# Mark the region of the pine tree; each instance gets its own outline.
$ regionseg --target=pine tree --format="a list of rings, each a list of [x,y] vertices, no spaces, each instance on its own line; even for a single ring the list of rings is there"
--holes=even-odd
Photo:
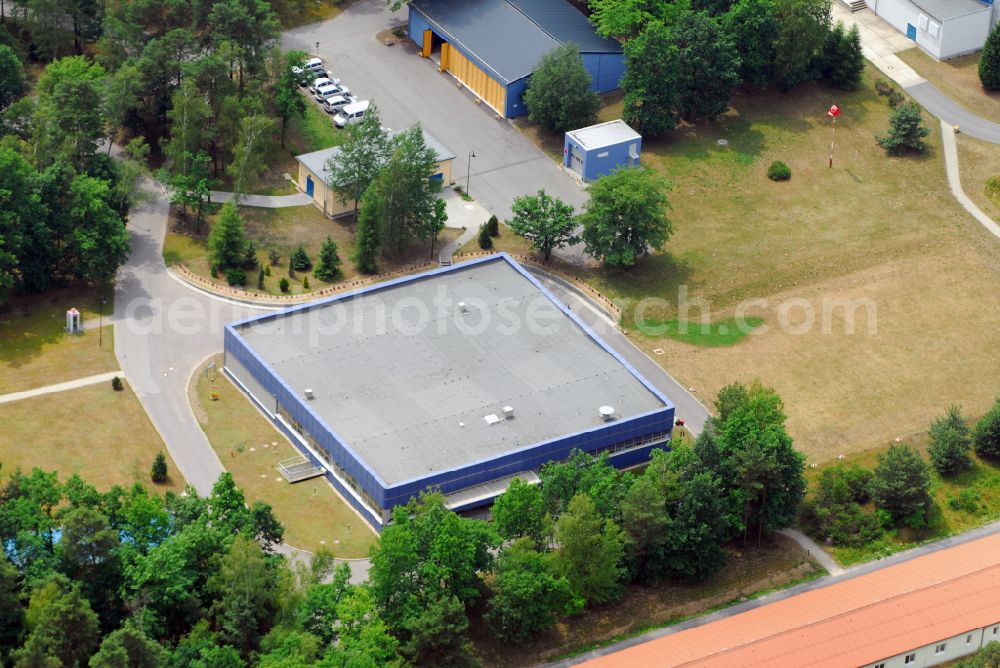
[[[958,407],[953,405],[948,407],[947,412],[934,420],[929,430],[930,442],[927,450],[935,470],[942,475],[947,475],[969,467],[972,462],[969,455],[972,445],[971,431],[968,426],[965,418]]]
[[[922,114],[918,105],[912,101],[898,106],[891,115],[889,132],[887,136],[878,138],[879,143],[889,155],[899,156],[909,151],[922,152],[927,148],[923,140],[931,131],[923,125]]]
[[[496,237],[500,236],[499,223],[498,219],[496,215],[492,215],[487,222],[487,226],[492,237]]]
[[[838,22],[828,35],[823,54],[823,72],[833,85],[844,90],[854,90],[860,85],[864,67],[864,60],[858,28],[854,25],[849,32],[842,22]]]
[[[262,266],[258,271],[257,290],[265,290],[265,270]]]
[[[493,242],[488,225],[484,224],[480,229],[478,240],[478,244],[481,249],[487,250],[493,248]]]
[[[256,248],[252,240],[247,242],[246,249],[244,253],[244,261],[243,265],[245,269],[250,270],[257,268],[259,263]]]
[[[209,237],[208,244],[213,264],[220,268],[240,266],[245,259],[246,243],[243,221],[235,205],[230,202],[223,205],[218,221],[213,227]]]
[[[312,267],[312,263],[311,259],[306,252],[302,244],[300,244],[290,257],[290,267],[297,271],[307,271]]]
[[[341,261],[339,257],[337,244],[329,237],[327,237],[321,247],[319,255],[319,262],[314,274],[317,278],[327,282],[331,282],[337,279],[341,276],[341,272],[340,267]]]
[[[362,197],[360,213],[356,227],[355,240],[355,248],[351,258],[359,271],[366,274],[375,274],[378,270],[376,258],[381,244],[380,233],[380,225],[373,207],[369,203],[373,188],[369,188]]]
[[[996,459],[1000,459],[1000,397],[995,404],[976,424],[974,435],[976,453],[981,457]]]
[[[157,453],[151,468],[151,478],[154,483],[160,484],[166,482],[168,475],[168,471],[166,459],[164,453],[161,451]]]
[[[991,91],[1000,90],[1000,24],[996,24],[992,30],[983,48],[978,71],[980,80],[984,88]]]

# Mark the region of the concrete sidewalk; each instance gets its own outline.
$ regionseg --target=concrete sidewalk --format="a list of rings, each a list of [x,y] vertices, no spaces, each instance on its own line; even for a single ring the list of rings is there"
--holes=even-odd
[[[251,206],[263,208],[282,208],[308,205],[312,203],[312,198],[302,192],[291,195],[270,196],[264,195],[242,195],[238,203],[242,206]],[[226,203],[234,199],[236,193],[221,191],[211,191],[211,202],[216,203]]]
[[[90,376],[52,385],[36,388],[29,390],[0,395],[0,404],[8,403],[25,399],[84,387],[105,382],[110,382],[115,376],[124,377],[123,372],[119,370]]]
[[[1000,225],[984,212],[965,194],[960,179],[959,160],[954,129],[942,119],[941,127],[947,175],[951,191],[960,204],[991,234],[1000,239]]]
[[[469,201],[464,200],[461,195],[451,188],[446,188],[440,197],[445,201],[448,219],[445,226],[454,229],[464,229],[463,233],[456,239],[443,246],[438,254],[439,262],[450,262],[454,253],[469,241],[478,236],[480,227],[489,220],[491,213],[475,200]]]

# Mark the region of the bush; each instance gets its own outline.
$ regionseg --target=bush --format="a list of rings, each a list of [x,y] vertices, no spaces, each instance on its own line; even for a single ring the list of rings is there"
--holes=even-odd
[[[480,248],[485,250],[493,248],[493,242],[492,237],[490,234],[488,226],[485,224],[480,228],[480,232],[478,238],[478,244]]]
[[[168,471],[166,459],[164,454],[161,450],[156,456],[151,468],[151,478],[153,482],[161,484],[166,482],[168,477]]]
[[[991,201],[1000,206],[1000,175],[988,179],[986,183],[985,194]]]
[[[121,378],[116,376],[112,378],[111,384],[114,391],[123,391],[124,387],[123,382]]]
[[[983,48],[981,55],[978,72],[981,83],[986,90],[1000,90],[1000,28],[998,23],[992,30]]]
[[[279,282],[279,288],[282,293],[287,293],[289,290],[289,283],[288,278],[282,277]]]
[[[977,423],[974,432],[974,443],[976,453],[982,458],[1000,459],[1000,397],[994,405]]]
[[[270,265],[263,267],[263,271],[265,276],[270,277],[271,275]]]
[[[243,268],[234,267],[226,270],[225,274],[227,282],[231,286],[244,286],[246,283],[246,272]]]
[[[851,467],[837,466],[824,470],[820,477],[812,506],[807,508],[806,516],[810,515],[818,533],[827,541],[836,545],[856,546],[875,541],[882,533],[885,522],[883,516],[877,513],[867,511],[860,505],[868,500],[869,493],[868,489],[872,475],[870,471],[855,465]]]
[[[489,231],[490,236],[495,237],[500,237],[499,222],[496,215],[492,215],[486,224]]]
[[[887,96],[891,94],[894,90],[891,85],[886,79],[880,78],[875,83],[875,89],[876,93],[880,96]]]
[[[212,278],[218,278],[218,268],[217,266],[213,264],[210,268],[210,274]]]
[[[257,290],[265,290],[265,272],[264,268],[260,268],[258,272],[257,285]]]
[[[298,271],[307,271],[312,268],[312,263],[311,259],[305,250],[302,244],[300,244],[290,257],[289,265],[291,269]]]
[[[886,150],[887,154],[896,156],[911,152],[923,152],[926,148],[924,138],[930,134],[930,130],[923,125],[922,114],[918,105],[913,102],[908,102],[897,107],[890,117],[890,126],[888,134],[883,137],[877,138],[880,145]]]
[[[248,241],[244,256],[244,262],[243,266],[247,271],[252,270],[258,267],[259,262],[255,245],[252,241]]]
[[[277,250],[273,249],[269,249],[268,254],[269,264],[272,266],[278,265],[280,263],[281,255]]]
[[[786,181],[790,179],[791,175],[791,171],[789,166],[783,162],[777,160],[772,162],[768,168],[767,173],[768,178],[773,181]]]
[[[302,286],[304,290],[308,290],[310,289],[310,285],[308,276],[303,276]]]
[[[953,510],[966,512],[970,514],[976,513],[979,509],[979,504],[980,496],[973,490],[968,488],[964,488],[959,491],[957,496],[949,499],[948,504]]]
[[[888,103],[891,108],[896,109],[899,105],[905,101],[905,96],[899,92],[895,90],[891,90],[888,96]]]

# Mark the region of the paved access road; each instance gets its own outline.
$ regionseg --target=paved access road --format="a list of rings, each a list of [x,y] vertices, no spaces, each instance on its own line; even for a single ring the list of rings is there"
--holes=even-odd
[[[417,122],[455,154],[452,178],[465,188],[469,151],[477,155],[471,162],[470,194],[501,219],[511,217],[510,206],[515,197],[545,188],[547,192],[579,208],[588,198],[577,182],[506,121],[495,119],[495,113],[484,105],[478,107],[469,92],[458,89],[455,78],[438,72],[434,63],[419,56],[411,43],[399,43],[390,47],[376,41],[375,35],[390,26],[405,23],[407,8],[393,15],[384,0],[358,0],[336,18],[286,32],[281,40],[284,49],[299,49],[314,55],[319,41],[319,53],[327,67],[351,89],[352,93],[376,103],[385,126],[400,130]]]
[[[1000,124],[994,122],[972,113],[952,100],[929,82],[924,80],[919,82],[904,86],[904,90],[929,112],[943,121],[950,126],[959,126],[961,133],[989,142],[1000,144]]]

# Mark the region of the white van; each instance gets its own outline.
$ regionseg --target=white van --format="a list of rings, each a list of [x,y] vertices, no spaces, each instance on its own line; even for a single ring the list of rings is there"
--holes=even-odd
[[[350,94],[350,89],[345,86],[335,84],[331,82],[320,85],[316,89],[314,95],[315,100],[321,103],[330,97],[340,95],[345,96]]]
[[[327,113],[334,114],[343,108],[351,104],[358,102],[358,97],[351,95],[338,95],[327,98],[322,104],[322,107]]]
[[[367,99],[356,103],[345,105],[334,117],[333,122],[338,128],[343,128],[350,124],[360,123],[363,119],[370,103]]]

